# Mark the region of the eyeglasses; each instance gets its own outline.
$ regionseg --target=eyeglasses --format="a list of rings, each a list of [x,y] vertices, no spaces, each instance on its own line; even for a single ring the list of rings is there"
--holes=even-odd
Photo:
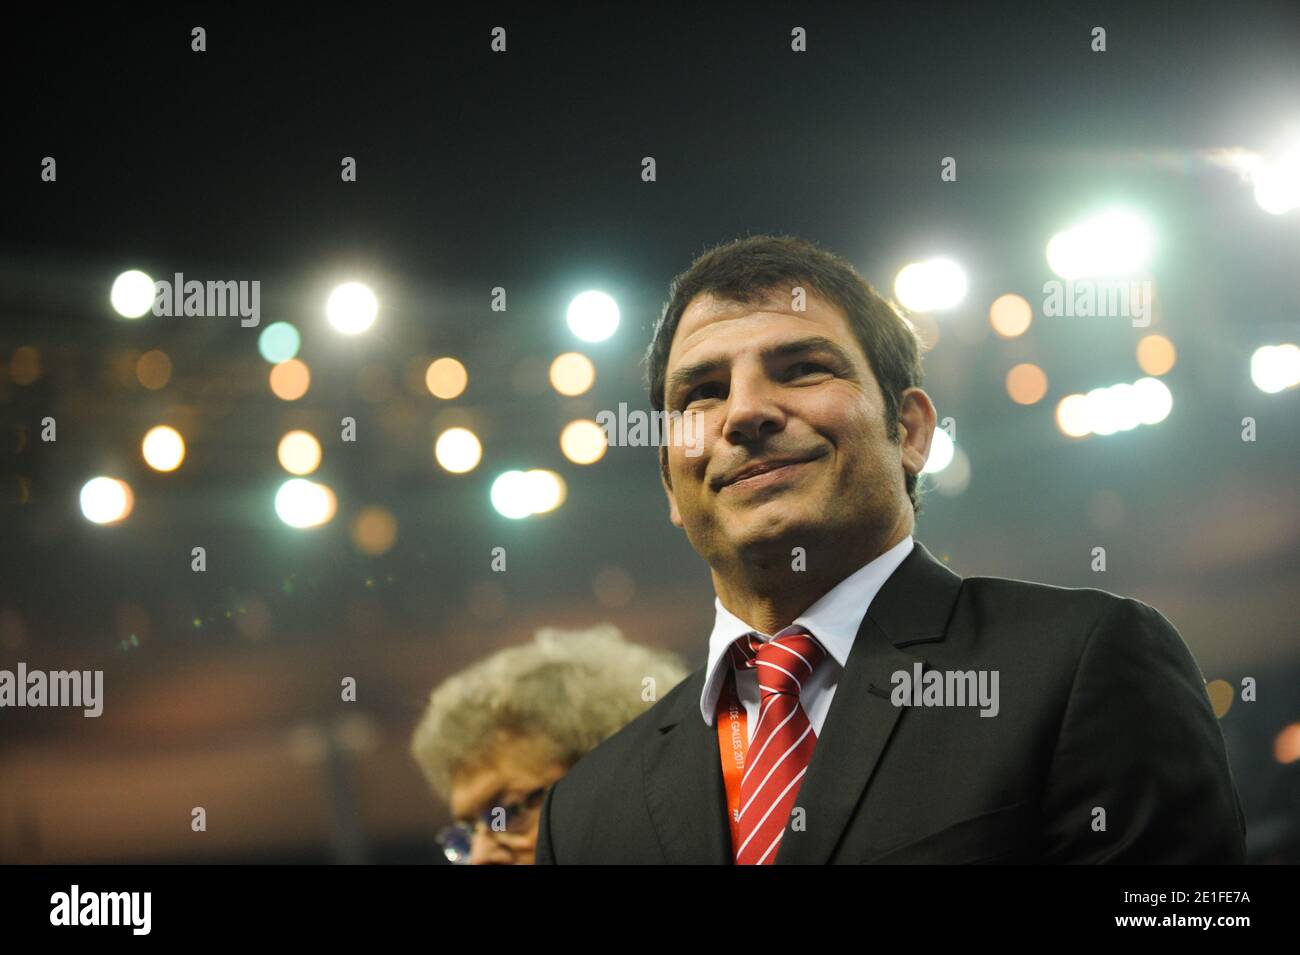
[[[519,825],[525,814],[538,807],[550,786],[542,786],[531,791],[518,801],[506,806],[494,806],[483,812],[472,821],[457,821],[442,829],[435,838],[448,860],[455,865],[469,864],[472,842],[479,825],[485,825],[494,837],[501,832],[516,834],[528,827]],[[498,811],[503,811],[504,831],[500,827]]]

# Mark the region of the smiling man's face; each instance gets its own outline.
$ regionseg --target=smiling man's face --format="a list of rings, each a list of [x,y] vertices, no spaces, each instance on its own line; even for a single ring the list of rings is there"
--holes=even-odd
[[[804,311],[794,312],[788,295],[777,292],[763,302],[743,306],[701,294],[688,305],[675,332],[666,366],[665,409],[702,415],[703,453],[692,457],[679,441],[668,446],[666,489],[673,523],[684,529],[695,550],[719,573],[746,564],[790,563],[792,548],[834,549],[895,536],[900,525],[911,531],[911,508],[904,485],[904,472],[918,473],[928,455],[934,408],[917,388],[930,417],[915,412],[915,399],[904,402],[904,434],[912,426],[911,440],[891,441],[886,429],[884,398],[867,358],[841,309],[810,293]]]

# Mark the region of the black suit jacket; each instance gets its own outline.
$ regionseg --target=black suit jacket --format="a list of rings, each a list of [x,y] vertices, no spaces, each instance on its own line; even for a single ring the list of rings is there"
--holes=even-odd
[[[917,544],[872,601],[857,634],[798,796],[804,825],[794,813],[777,852],[776,863],[1241,863],[1245,856],[1245,822],[1203,678],[1183,639],[1161,614],[1146,604],[1093,589],[1069,589],[992,577],[960,578]],[[648,710],[581,759],[548,793],[541,812],[538,863],[729,863],[732,859],[716,728],[705,725],[698,707],[705,671],[701,667]],[[891,703],[892,675],[920,661],[926,670],[999,670],[999,715],[981,718],[978,707],[900,707]]]

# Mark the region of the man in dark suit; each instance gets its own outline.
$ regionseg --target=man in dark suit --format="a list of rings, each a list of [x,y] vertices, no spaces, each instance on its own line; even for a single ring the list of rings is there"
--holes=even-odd
[[[707,665],[578,762],[546,795],[539,831],[538,863],[1244,862],[1244,820],[1203,678],[1180,635],[1160,613],[1143,603],[1092,589],[1067,589],[1007,579],[957,576],[912,538],[919,475],[928,457],[937,414],[921,383],[918,345],[912,328],[841,259],[797,238],[757,236],[712,249],[676,279],[647,358],[654,409],[694,416],[702,442],[685,442],[682,421],[660,458],[670,515],[711,569],[717,599]]]

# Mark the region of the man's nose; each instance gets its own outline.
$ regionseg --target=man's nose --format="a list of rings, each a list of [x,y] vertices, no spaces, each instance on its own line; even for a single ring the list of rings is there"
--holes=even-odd
[[[785,425],[785,414],[777,399],[777,388],[767,375],[755,372],[734,371],[730,382],[726,418],[724,422],[723,434],[733,443],[751,443],[783,429]]]

